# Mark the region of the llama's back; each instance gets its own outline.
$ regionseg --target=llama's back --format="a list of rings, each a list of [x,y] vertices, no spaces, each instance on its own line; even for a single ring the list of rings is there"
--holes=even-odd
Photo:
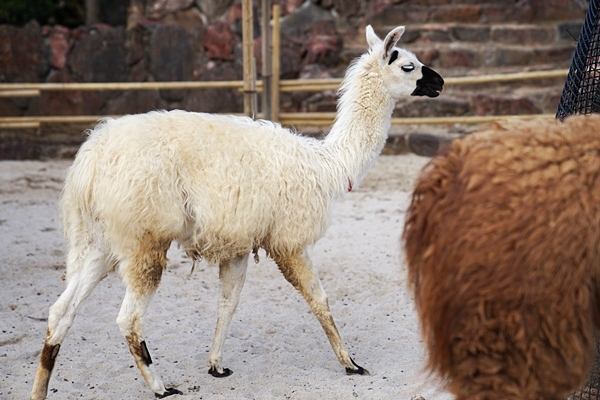
[[[319,191],[319,181],[332,178],[317,171],[318,142],[312,139],[291,135],[275,124],[254,122],[250,119],[174,111],[134,115],[103,122],[96,127],[82,146],[69,173],[63,194],[62,209],[66,225],[83,213],[91,221],[101,221],[103,234],[110,243],[122,243],[125,238],[138,239],[149,231],[164,240],[178,239],[186,246],[199,248],[210,258],[210,252],[241,252],[251,248],[267,236],[287,238],[297,236],[286,230],[303,228],[301,224],[320,219],[322,222],[302,231],[294,240],[315,241],[322,232],[329,209],[321,204],[308,204],[298,213],[292,203],[307,198],[319,200],[317,196],[306,196],[308,191]],[[304,175],[307,179],[297,179]]]
[[[411,285],[414,290],[423,330],[430,352],[429,366],[442,376],[450,379],[452,391],[468,396],[468,390],[492,391],[489,398],[501,398],[508,393],[519,393],[526,398],[558,398],[584,378],[592,352],[591,328],[594,315],[598,312],[595,295],[599,245],[600,206],[600,117],[569,118],[564,124],[550,120],[518,121],[492,125],[484,131],[454,142],[431,162],[417,182],[408,213],[404,236]]]

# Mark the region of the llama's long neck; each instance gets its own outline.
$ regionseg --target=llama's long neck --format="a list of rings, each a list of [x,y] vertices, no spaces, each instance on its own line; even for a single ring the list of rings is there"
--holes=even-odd
[[[325,145],[334,159],[338,162],[350,186],[357,186],[370,168],[384,146],[390,126],[391,116],[395,103],[384,86],[378,61],[368,55],[364,55],[349,68],[341,88],[342,94],[338,103],[338,114],[330,132],[325,139]]]

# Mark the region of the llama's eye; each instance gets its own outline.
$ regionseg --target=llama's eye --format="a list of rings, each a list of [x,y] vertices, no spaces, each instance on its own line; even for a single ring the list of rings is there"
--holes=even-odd
[[[405,72],[410,72],[414,70],[415,68],[415,66],[411,63],[412,64],[405,65],[400,68]]]

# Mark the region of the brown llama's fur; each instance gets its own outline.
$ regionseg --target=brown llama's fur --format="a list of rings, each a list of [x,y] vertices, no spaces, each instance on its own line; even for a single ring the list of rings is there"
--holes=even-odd
[[[478,400],[513,399],[563,399],[568,392],[578,388],[585,378],[594,354],[593,329],[598,326],[599,306],[598,285],[600,236],[600,116],[569,117],[563,122],[545,119],[517,120],[493,124],[479,132],[454,141],[425,167],[416,183],[403,234],[410,284],[414,292],[423,334],[429,353],[428,368],[446,380],[450,391],[460,399]]]

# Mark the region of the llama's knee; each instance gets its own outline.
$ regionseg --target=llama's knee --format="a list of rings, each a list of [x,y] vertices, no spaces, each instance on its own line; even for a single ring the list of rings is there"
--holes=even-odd
[[[67,311],[67,304],[63,299],[59,298],[55,304],[50,307],[48,319],[48,325],[46,343],[51,344],[59,344],[63,341],[72,325],[75,315],[74,311]]]
[[[132,290],[142,296],[151,296],[159,286],[163,272],[167,265],[168,260],[166,254],[170,244],[170,240],[148,240],[144,237],[142,242],[138,246],[138,250],[123,258],[119,263],[119,271],[125,285]],[[144,236],[150,236],[149,233]]]
[[[71,277],[64,292],[60,296],[56,302],[50,307],[48,319],[48,330],[46,342],[50,344],[61,344],[72,325],[74,319],[79,308],[83,302],[90,294],[97,284],[102,279],[103,275],[92,269],[86,274],[82,274],[78,273]]]
[[[132,256],[120,261],[119,270],[124,284],[126,288],[126,293],[118,316],[116,321],[125,337],[132,332],[141,332],[142,323],[141,318],[145,312],[149,302],[157,289],[160,283],[163,271],[166,267],[167,261],[166,253],[170,243],[166,241],[160,242],[153,241],[149,243],[143,243],[139,250]]]
[[[304,252],[292,252],[279,254],[273,257],[275,261],[286,280],[292,284],[310,303],[315,303],[315,305],[319,305],[329,311],[328,298],[320,280],[318,275],[318,271],[314,268],[305,250]]]
[[[132,335],[136,335],[141,338],[143,325],[142,322],[142,318],[146,310],[151,298],[151,294],[140,294],[135,288],[128,286],[118,315],[116,319],[116,322],[123,336],[129,341],[128,337]]]

